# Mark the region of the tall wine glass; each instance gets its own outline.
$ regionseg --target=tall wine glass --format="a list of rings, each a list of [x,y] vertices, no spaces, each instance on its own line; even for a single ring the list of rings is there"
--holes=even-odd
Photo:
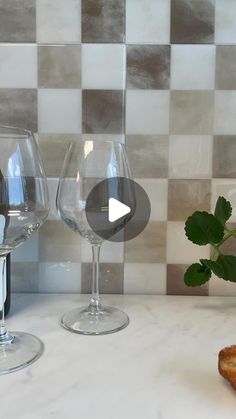
[[[124,146],[121,143],[109,141],[93,141],[88,140],[70,144],[67,152],[59,181],[57,196],[57,206],[59,214],[63,222],[74,231],[89,241],[92,247],[93,263],[92,294],[89,306],[76,309],[63,315],[62,320],[62,326],[73,332],[83,334],[95,335],[111,333],[122,329],[128,325],[129,321],[128,316],[124,313],[116,308],[103,306],[100,300],[99,293],[99,258],[101,246],[104,240],[93,230],[88,223],[86,213],[86,204],[90,193],[97,184],[102,181],[122,177],[130,180],[131,176],[129,165]],[[113,191],[113,196],[119,196],[119,182],[111,182],[108,187],[112,187]],[[103,211],[108,212],[108,203],[104,201]],[[119,226],[122,230],[123,223]],[[102,200],[107,199],[103,195]]]
[[[10,252],[23,243],[41,226],[48,214],[49,208],[48,193],[47,184],[38,151],[37,145],[33,135],[29,131],[17,128],[0,126],[0,254],[2,270],[1,275],[1,287],[2,287],[0,307],[1,312],[0,325],[0,374],[8,373],[23,368],[36,360],[43,353],[43,345],[41,341],[33,335],[22,332],[9,332],[6,327],[4,313],[4,277],[6,262],[6,257]]]

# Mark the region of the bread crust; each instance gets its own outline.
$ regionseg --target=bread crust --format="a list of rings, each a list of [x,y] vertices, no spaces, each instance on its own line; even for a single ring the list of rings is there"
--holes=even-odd
[[[232,345],[232,346],[224,348],[219,352],[218,365],[218,369],[220,374],[230,383],[234,390],[236,390],[236,345]]]

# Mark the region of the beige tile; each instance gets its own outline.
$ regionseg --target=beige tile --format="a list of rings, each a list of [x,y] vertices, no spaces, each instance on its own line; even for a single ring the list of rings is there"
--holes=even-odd
[[[184,280],[184,274],[186,270],[188,267],[188,265],[180,264],[168,264],[167,267],[167,295],[188,295],[207,296],[208,294],[208,284],[205,284],[199,287],[189,287],[185,285]]]
[[[215,91],[215,101],[214,124],[214,134],[223,135],[235,135],[236,129],[236,91],[234,90],[228,91],[230,90],[221,90],[223,91],[217,90],[219,91]]]
[[[172,0],[171,5],[171,42],[181,44],[208,44],[214,42],[214,0]]]
[[[138,184],[144,189],[147,194],[150,201],[151,207],[150,221],[167,221],[167,214],[168,192],[168,179],[135,179]]]
[[[81,263],[65,262],[40,262],[39,265],[39,293],[81,293]]]
[[[232,215],[230,219],[230,222],[236,222],[236,179],[212,179],[212,183],[211,204],[211,209],[213,213],[214,211],[217,200],[219,196],[223,196],[228,200],[230,201],[233,208],[232,213]]]
[[[0,124],[14,126],[30,130],[36,133],[38,129],[37,114],[37,89],[0,89]]]
[[[169,89],[170,67],[170,45],[129,45],[127,48],[127,89]]]
[[[73,141],[79,140],[80,136],[76,134],[39,134],[38,141],[41,153],[43,160],[45,172],[48,177],[59,177],[64,159],[69,143]]]
[[[125,262],[131,262],[154,263],[164,263],[166,259],[166,222],[159,222],[151,221],[142,233],[132,240],[125,242]]]
[[[31,293],[38,292],[38,262],[27,262],[11,262],[11,292],[18,292]]]
[[[127,135],[126,138],[126,149],[130,163],[133,175],[136,178],[163,178],[167,177],[168,171],[168,136],[164,135],[163,136]]]
[[[82,117],[83,133],[108,134],[118,134],[123,132],[123,106],[124,96],[123,91],[119,90],[83,90],[82,97]]]
[[[123,42],[125,29],[125,0],[109,0],[108,2],[103,0],[82,0],[82,42],[95,43],[101,42],[108,43],[115,43]]]
[[[126,263],[124,273],[124,294],[153,294],[166,295],[166,264],[144,263]]]
[[[216,89],[229,90],[235,90],[236,88],[236,45],[225,45],[219,46],[219,44],[216,48],[216,78],[215,83]]]
[[[204,178],[211,178],[212,174],[212,156],[213,140],[212,136],[204,136],[182,135],[180,136],[176,135],[171,135],[169,142],[169,177],[177,179],[180,178],[184,179],[191,178],[189,179]]]
[[[47,220],[44,224],[39,231],[39,262],[79,262],[81,258],[81,240],[79,234],[76,234],[60,221],[54,220]]]
[[[184,134],[203,135],[212,134],[213,130],[213,116],[214,94],[212,91],[171,91],[171,105],[170,128],[172,134]]]
[[[80,88],[81,84],[81,58],[80,60],[81,50],[79,45],[45,45],[41,46],[38,46],[38,85],[42,88]]]
[[[195,211],[210,211],[211,184],[210,180],[169,180],[168,197],[168,221],[184,221]]]
[[[235,159],[236,149],[236,135],[229,136],[225,135],[226,136],[214,136],[213,151],[213,177],[218,178],[236,178],[236,163]]]
[[[36,41],[36,0],[9,0],[11,1],[0,0],[0,42],[13,43],[30,43]]]
[[[123,294],[124,267],[124,265],[119,263],[100,263],[100,269],[99,288],[101,294]],[[92,283],[92,264],[88,263],[82,263],[82,293],[91,293]]]
[[[209,295],[212,296],[229,296],[231,297],[236,296],[236,284],[233,282],[228,281],[224,281],[224,280],[219,278],[214,275],[213,274],[209,282]]]
[[[167,226],[167,263],[172,264],[188,264],[197,262],[201,258],[209,258],[210,254],[210,250],[209,246],[198,246],[189,241],[186,236],[184,228],[186,223],[178,221],[168,221]]]

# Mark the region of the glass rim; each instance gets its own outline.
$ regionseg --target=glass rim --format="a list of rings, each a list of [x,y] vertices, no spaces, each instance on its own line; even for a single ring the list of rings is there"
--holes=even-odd
[[[4,125],[0,124],[0,137],[3,136],[8,133],[15,133],[16,135],[18,134],[26,137],[34,137],[33,132],[29,130],[24,128],[16,127],[17,126]],[[1,132],[1,130],[4,131],[4,130],[7,132]]]
[[[118,145],[124,147],[125,145],[123,142],[115,140],[99,139],[88,138],[86,139],[75,139],[71,140],[68,144],[69,146],[72,145],[79,145],[80,143],[84,143],[92,141],[93,142],[97,145],[106,143],[107,144]],[[0,127],[1,129],[1,125]]]

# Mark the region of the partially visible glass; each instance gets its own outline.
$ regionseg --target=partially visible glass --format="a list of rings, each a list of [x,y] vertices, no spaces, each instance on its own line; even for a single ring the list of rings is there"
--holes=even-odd
[[[76,233],[88,240],[92,248],[93,265],[92,286],[92,294],[88,307],[84,307],[73,310],[65,314],[62,318],[62,326],[73,332],[82,334],[95,335],[105,334],[115,332],[122,329],[128,325],[129,319],[125,313],[116,308],[103,305],[99,295],[99,270],[100,250],[104,240],[94,231],[88,223],[86,213],[86,204],[90,193],[98,183],[107,179],[108,187],[112,188],[112,196],[119,200],[121,185],[119,178],[126,178],[128,183],[131,178],[131,173],[129,164],[124,145],[118,142],[108,141],[100,141],[88,140],[71,143],[66,154],[59,182],[57,194],[57,206],[59,214],[63,222]],[[104,201],[103,213],[107,213],[108,219],[108,204],[106,194],[101,193],[102,196],[98,196],[98,201]],[[130,193],[126,202],[130,207],[134,207],[132,193]],[[118,222],[116,233],[124,227],[124,218]],[[99,210],[96,215],[99,219],[100,215]],[[114,182],[114,177],[118,180]],[[129,189],[132,190],[132,184]]]
[[[0,309],[1,310],[0,329],[0,374],[4,374],[18,370],[37,360],[43,351],[43,344],[36,336],[22,332],[10,332],[6,329],[4,310],[4,283],[3,279],[6,265],[6,256],[17,247],[25,242],[32,234],[38,230],[45,220],[49,211],[49,204],[47,183],[37,145],[33,135],[30,131],[18,128],[0,126],[0,257],[2,261],[1,284],[2,290],[1,294],[2,298]]]

